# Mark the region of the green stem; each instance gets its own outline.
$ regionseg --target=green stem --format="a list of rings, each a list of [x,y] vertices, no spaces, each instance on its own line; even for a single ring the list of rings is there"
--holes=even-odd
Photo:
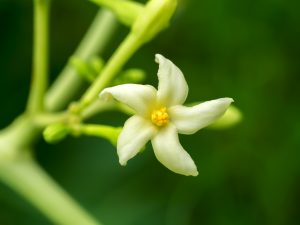
[[[93,103],[82,112],[81,117],[82,120],[86,120],[100,113],[101,112],[109,111],[111,110],[115,110],[116,108],[116,102],[110,101],[104,102],[106,101],[94,101]]]
[[[114,110],[122,112],[128,115],[133,115],[134,113],[134,111],[132,109],[125,105],[121,103],[114,101],[95,101],[81,113],[81,118],[83,121],[88,119],[102,112],[108,111],[112,111]]]
[[[122,127],[114,127],[105,125],[85,124],[78,124],[78,125],[71,127],[73,135],[76,136],[83,135],[94,136],[104,138],[108,140],[114,145],[116,146],[117,144],[117,139],[122,129]]]
[[[34,123],[39,127],[44,128],[49,125],[55,123],[62,123],[68,121],[68,120],[70,116],[68,112],[62,112],[58,113],[50,113],[38,114],[34,119]]]
[[[40,135],[44,126],[51,122],[65,120],[68,115],[64,113],[60,114],[46,114],[42,112],[44,109],[44,96],[47,85],[48,57],[48,32],[49,0],[34,0],[34,44],[33,73],[32,84],[26,113],[15,120],[12,125],[0,132],[0,179],[38,208],[51,220],[55,223],[63,225],[100,225],[91,217],[74,201],[28,156],[24,158],[24,154],[29,154],[33,144]],[[88,58],[104,48],[115,27],[116,22],[111,13],[104,11],[98,14],[93,24],[75,54],[79,58]],[[57,110],[69,101],[78,90],[78,88],[83,82],[73,69],[68,65],[64,70],[56,83],[50,90],[46,97],[46,110],[53,111]]]
[[[12,125],[0,132],[0,179],[7,184],[17,192],[22,195],[46,215],[51,220],[56,223],[64,225],[100,225],[92,218],[74,201],[63,191],[59,187],[31,158],[22,159],[18,158],[26,153],[29,154],[33,144],[42,131],[42,128],[50,122],[64,120],[67,118],[67,114],[50,114],[40,113],[43,109],[43,100],[46,87],[47,73],[47,41],[48,1],[39,0],[35,0],[34,68],[32,86],[27,109],[29,113],[23,115],[16,119]],[[76,52],[76,56],[86,58],[95,54],[105,46],[116,24],[115,20],[111,13],[105,11],[98,14],[95,21],[80,46]],[[46,105],[47,110],[56,110],[70,100],[82,82],[68,65],[62,74],[47,96]]]
[[[98,54],[102,52],[106,46],[109,39],[115,30],[116,28],[117,22],[115,18],[112,13],[106,10],[100,10],[96,16],[93,22],[88,31],[81,42],[79,46],[73,55],[74,57],[86,60],[92,56]],[[74,97],[78,92],[85,80],[79,76],[73,66],[68,63],[63,70],[57,79],[51,87],[48,92],[46,96],[46,106],[47,110],[52,111],[56,111],[64,108]]]
[[[33,71],[31,88],[27,108],[28,113],[34,113],[38,112],[43,111],[44,107],[44,98],[47,86],[48,80],[48,39],[49,7],[50,3],[49,0],[34,0],[34,33],[33,56]]]
[[[77,107],[77,113],[81,113],[96,99],[98,95],[109,83],[117,74],[123,66],[140,46],[145,43],[149,41],[159,32],[163,29],[168,25],[170,20],[176,9],[177,4],[177,0],[150,0],[145,6],[141,14],[137,17],[132,25],[130,32],[109,60],[107,64],[98,76],[90,88],[85,92],[81,98]]]
[[[43,171],[41,167],[34,162],[30,155],[32,151],[31,147],[42,130],[42,124],[53,121],[65,119],[67,115],[63,113],[61,114],[36,114],[33,116],[26,114],[19,117],[7,128],[0,132],[0,179],[31,203],[54,223],[64,225],[99,225],[99,223],[94,219],[76,202],[64,191]]]
[[[55,182],[39,167],[29,155],[26,155],[11,162],[0,166],[0,178],[13,189],[34,205],[55,224],[66,225],[100,225],[100,223],[90,216],[63,190]]]
[[[119,47],[112,56],[104,68],[101,73],[89,89],[85,93],[80,100],[79,109],[80,112],[92,103],[96,99],[98,95],[109,83],[117,74],[128,60],[141,45],[142,43],[139,37],[132,32],[131,31],[127,37],[124,40]]]

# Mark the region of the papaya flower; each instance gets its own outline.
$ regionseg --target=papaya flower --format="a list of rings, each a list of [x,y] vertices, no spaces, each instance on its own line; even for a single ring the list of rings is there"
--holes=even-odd
[[[128,160],[136,156],[150,139],[151,141],[156,158],[167,168],[176,173],[188,176],[198,176],[197,167],[189,154],[184,150],[179,141],[178,134],[192,134],[214,122],[222,116],[233,101],[233,98],[221,98],[201,103],[192,107],[188,107],[183,105],[187,97],[188,91],[188,86],[181,70],[169,60],[159,54],[155,54],[155,61],[159,64],[158,75],[159,84],[157,91],[153,86],[136,84],[125,84],[107,88],[102,91],[99,96],[105,100],[109,100],[114,99],[127,105],[133,109],[136,114],[131,117],[126,121],[117,141],[117,151],[120,164],[125,166]]]

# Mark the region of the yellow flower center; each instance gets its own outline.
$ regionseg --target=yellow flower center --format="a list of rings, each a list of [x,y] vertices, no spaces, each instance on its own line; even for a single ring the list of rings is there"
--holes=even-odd
[[[151,115],[151,119],[154,124],[158,126],[162,126],[166,125],[169,121],[169,115],[168,115],[166,107],[163,107],[158,110],[154,110]]]

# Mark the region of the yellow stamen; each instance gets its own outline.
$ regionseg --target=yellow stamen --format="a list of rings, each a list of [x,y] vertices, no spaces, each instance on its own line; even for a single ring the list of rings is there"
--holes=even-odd
[[[151,115],[151,119],[154,124],[158,126],[162,126],[166,125],[169,121],[169,115],[168,115],[166,107],[164,107],[158,110],[154,110]]]

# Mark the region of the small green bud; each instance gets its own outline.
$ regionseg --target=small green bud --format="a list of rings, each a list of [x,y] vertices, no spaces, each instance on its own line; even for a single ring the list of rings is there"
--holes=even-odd
[[[70,59],[70,63],[76,70],[79,75],[85,79],[90,82],[92,82],[94,81],[97,74],[95,73],[85,61],[77,57],[71,57]]]
[[[92,69],[97,73],[95,74],[99,74],[102,70],[104,66],[105,63],[103,59],[99,57],[95,56],[96,57],[92,57],[89,61],[89,64],[91,68]]]
[[[120,21],[121,22],[126,25],[131,26],[136,20],[138,16],[139,16],[143,9],[143,5],[140,3],[132,1],[126,0],[90,0],[93,2],[101,6],[106,7],[113,11]]]
[[[145,72],[143,70],[135,68],[134,68],[123,71],[113,82],[112,85],[113,86],[126,83],[140,83],[145,80],[146,76]]]
[[[123,78],[129,81],[126,83],[140,83],[145,80],[146,76],[145,72],[143,70],[135,68],[132,69],[129,69],[123,72],[123,74],[121,76],[125,77]]]
[[[132,32],[141,38],[142,42],[146,42],[150,40],[159,33],[159,32],[168,27],[170,21],[176,9],[177,5],[177,0],[150,0],[146,5],[142,13],[138,17],[132,27]]]
[[[47,126],[43,132],[43,136],[46,142],[51,143],[53,144],[58,142],[65,138],[69,133],[69,129],[66,125],[61,123],[56,123],[58,124],[54,124]]]
[[[235,125],[241,121],[242,119],[242,114],[238,108],[232,105],[231,104],[223,116],[214,123],[209,126],[208,128],[217,129],[224,129],[229,128]]]

